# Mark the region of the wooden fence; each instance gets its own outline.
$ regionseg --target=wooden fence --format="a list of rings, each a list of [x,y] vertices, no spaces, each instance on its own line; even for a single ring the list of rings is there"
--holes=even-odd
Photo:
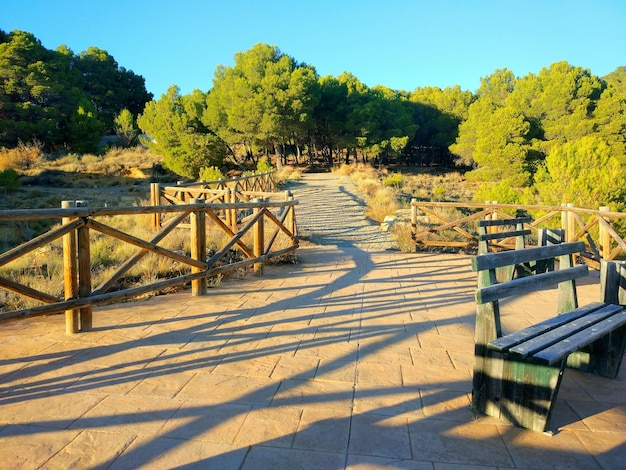
[[[414,199],[411,203],[411,216],[412,240],[416,247],[455,247],[463,249],[475,249],[477,245],[477,220],[500,218],[512,218],[517,215],[531,215],[534,220],[525,226],[535,233],[541,228],[564,228],[566,241],[584,241],[586,246],[585,259],[594,267],[598,267],[601,259],[612,260],[626,254],[626,241],[618,232],[620,224],[625,225],[626,213],[612,212],[605,206],[597,210],[578,208],[569,203],[559,206],[539,206],[490,203],[481,204],[469,203],[419,202]],[[503,240],[499,246],[504,249],[514,248],[514,240]]]
[[[0,288],[16,293],[43,305],[0,313],[0,320],[24,316],[33,316],[66,312],[66,332],[70,334],[92,329],[92,305],[117,302],[171,287],[190,283],[193,296],[206,294],[208,279],[225,272],[242,268],[251,269],[258,275],[262,274],[263,264],[270,258],[292,254],[298,246],[296,230],[295,209],[296,202],[288,193],[280,194],[282,201],[252,199],[246,202],[207,202],[194,193],[194,198],[185,198],[177,205],[161,204],[139,207],[89,208],[79,201],[65,201],[61,209],[19,210],[0,211],[0,223],[14,223],[18,221],[57,220],[61,222],[47,232],[10,249],[0,255]],[[50,246],[62,239],[63,277],[63,295],[55,295],[19,281],[11,274],[10,263]],[[92,273],[95,268],[92,263],[91,249],[94,231],[134,247],[134,252],[104,280],[97,287],[92,287]],[[172,277],[156,279],[141,285],[121,289],[118,282],[148,254],[155,254],[179,265],[178,274]],[[149,239],[143,239],[110,223],[114,218],[145,216],[153,221]],[[169,249],[159,245],[167,236],[182,229],[189,235],[189,252]],[[219,246],[207,246],[207,235],[211,232],[219,231]],[[236,250],[241,258],[224,263],[224,257]]]

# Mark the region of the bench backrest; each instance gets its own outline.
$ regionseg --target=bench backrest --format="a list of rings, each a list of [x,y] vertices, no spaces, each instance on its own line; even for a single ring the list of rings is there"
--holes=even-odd
[[[477,309],[476,326],[477,344],[485,344],[501,336],[501,328],[499,306],[499,300],[512,296],[524,295],[558,283],[558,299],[555,313],[562,313],[578,307],[575,280],[588,275],[588,267],[584,265],[575,265],[575,256],[581,254],[585,247],[583,241],[559,244],[477,255],[472,258],[472,269],[478,273],[476,296]],[[559,259],[559,269],[531,274],[503,282],[498,282],[496,270],[504,266],[533,265],[539,261]]]
[[[488,220],[488,219],[478,221],[478,252],[482,254],[490,252],[489,242],[496,241],[501,241],[515,237],[515,249],[517,250],[525,248],[525,237],[531,234],[530,229],[524,229],[524,224],[529,224],[533,220],[529,217],[520,217],[518,218]]]

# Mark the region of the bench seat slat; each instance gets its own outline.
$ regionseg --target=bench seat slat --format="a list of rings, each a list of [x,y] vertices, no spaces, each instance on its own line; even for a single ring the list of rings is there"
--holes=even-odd
[[[563,341],[567,342],[571,341],[574,336],[580,332],[588,332],[593,326],[622,311],[623,307],[616,305],[609,305],[591,312],[577,319],[575,319],[556,328],[546,332],[514,347],[510,348],[510,352],[516,353],[523,357],[533,356],[537,357],[537,353]]]
[[[570,354],[586,346],[599,339],[618,328],[626,324],[626,311],[622,310],[621,311],[588,328],[574,335],[568,339],[560,342],[534,355],[533,357],[544,361],[549,365],[554,365]]]
[[[514,279],[510,281],[481,288],[476,291],[476,302],[480,304],[494,301],[514,295],[521,295],[533,292],[547,285],[551,285],[566,281],[578,279],[588,275],[588,267],[585,265],[579,265],[572,267],[533,275],[526,277]]]
[[[482,241],[495,240],[502,239],[511,238],[519,236],[527,236],[531,235],[531,230],[515,230],[517,231],[502,232],[498,232],[487,234],[482,234],[478,236],[479,240]]]
[[[489,348],[501,352],[506,352],[510,349],[533,338],[552,330],[568,322],[572,321],[604,306],[605,303],[595,302],[588,305],[576,309],[570,312],[565,313],[513,333],[501,337],[489,343]]]

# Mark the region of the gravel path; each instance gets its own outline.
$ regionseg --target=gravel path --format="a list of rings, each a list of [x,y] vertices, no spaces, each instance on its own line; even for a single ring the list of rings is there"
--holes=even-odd
[[[379,224],[370,220],[365,217],[365,203],[357,194],[356,187],[349,177],[330,173],[312,173],[303,175],[302,179],[291,185],[290,189],[299,203],[296,209],[296,219],[300,237],[320,245],[353,246],[370,251],[397,249],[397,245],[388,232],[382,231]]]

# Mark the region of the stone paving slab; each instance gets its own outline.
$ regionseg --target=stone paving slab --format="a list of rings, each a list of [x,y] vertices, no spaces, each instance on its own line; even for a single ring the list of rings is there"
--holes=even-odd
[[[550,436],[517,428],[492,418],[476,416],[470,410],[475,278],[467,255],[367,251],[354,247],[305,245],[299,250],[297,264],[266,267],[264,277],[224,281],[205,297],[191,297],[190,291],[94,309],[94,331],[66,337],[63,315],[17,320],[0,324],[0,468],[223,469],[455,469],[546,468],[617,469],[626,463],[626,378],[624,369],[615,381],[566,371],[552,422],[557,434]],[[503,308],[504,328],[517,328],[553,314],[549,309],[554,292],[540,292]],[[581,304],[597,299],[599,289],[597,272],[578,288]]]

